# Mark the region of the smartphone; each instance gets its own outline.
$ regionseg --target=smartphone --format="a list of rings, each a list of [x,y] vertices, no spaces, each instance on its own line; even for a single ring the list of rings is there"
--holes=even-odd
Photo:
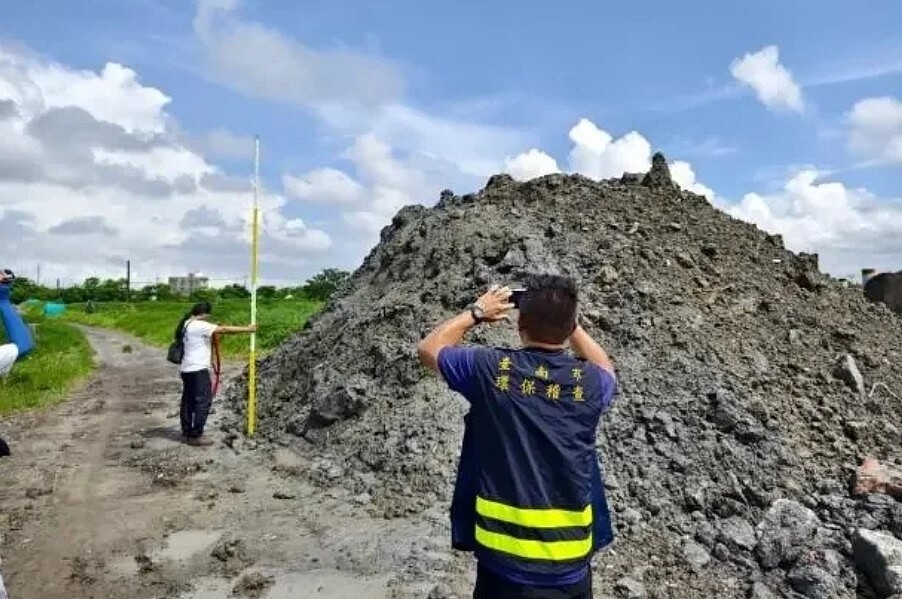
[[[520,308],[520,304],[525,294],[526,289],[521,288],[512,289],[512,294],[510,298],[510,302],[513,303],[518,311]]]

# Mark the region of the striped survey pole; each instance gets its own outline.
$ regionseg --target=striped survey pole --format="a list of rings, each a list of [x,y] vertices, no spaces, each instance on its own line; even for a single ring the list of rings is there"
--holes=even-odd
[[[258,275],[259,227],[259,174],[260,152],[259,135],[255,139],[253,196],[252,221],[252,234],[251,283],[251,325],[257,325],[257,297]],[[256,429],[256,333],[251,333],[250,337],[248,379],[247,426],[247,436],[253,436]]]

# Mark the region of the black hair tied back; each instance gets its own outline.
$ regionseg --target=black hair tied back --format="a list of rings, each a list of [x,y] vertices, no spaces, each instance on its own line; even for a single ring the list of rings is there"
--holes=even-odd
[[[190,318],[212,313],[212,305],[207,301],[203,301],[194,305],[191,309],[180,321],[174,332],[174,340],[179,341],[183,333],[184,328],[187,322]]]

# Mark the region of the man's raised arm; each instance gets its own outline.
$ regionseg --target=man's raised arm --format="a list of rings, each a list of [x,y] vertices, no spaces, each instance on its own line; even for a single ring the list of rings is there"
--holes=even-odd
[[[490,291],[477,300],[472,309],[462,313],[444,322],[437,327],[420,342],[417,347],[418,356],[423,365],[438,373],[438,356],[443,348],[458,345],[468,331],[480,322],[495,322],[508,319],[508,312],[515,306],[508,302],[512,292],[506,287],[501,287]]]
[[[576,355],[604,369],[613,374],[614,368],[612,361],[605,350],[583,329],[581,325],[577,324],[576,328],[569,339],[570,345]]]

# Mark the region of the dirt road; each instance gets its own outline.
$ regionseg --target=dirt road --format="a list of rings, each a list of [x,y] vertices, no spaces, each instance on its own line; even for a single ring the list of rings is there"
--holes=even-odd
[[[305,459],[283,448],[259,448],[243,438],[228,438],[217,429],[219,414],[214,413],[208,428],[217,443],[206,449],[180,443],[177,411],[180,385],[176,369],[164,360],[163,352],[121,335],[93,329],[87,333],[101,363],[93,379],[62,406],[40,413],[18,416],[0,423],[0,434],[8,440],[14,455],[0,462],[0,557],[10,599],[167,598],[203,599],[225,597],[359,599],[427,597],[467,596],[472,569],[466,559],[449,552],[444,505],[414,520],[386,519],[368,513],[368,496],[347,497],[341,490],[315,488],[298,476]]]

